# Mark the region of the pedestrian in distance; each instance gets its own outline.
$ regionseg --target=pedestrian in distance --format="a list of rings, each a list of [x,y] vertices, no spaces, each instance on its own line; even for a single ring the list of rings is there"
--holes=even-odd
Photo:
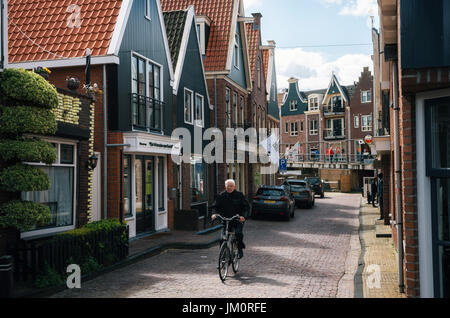
[[[372,206],[375,207],[376,207],[375,203],[375,199],[377,196],[377,184],[374,178],[371,183],[371,196]]]
[[[379,220],[383,220],[384,218],[384,213],[383,206],[384,208],[383,201],[383,173],[380,173],[378,176],[378,203],[380,211],[380,216]]]
[[[214,213],[211,218],[214,220],[216,219],[216,213],[226,218],[231,218],[237,214],[240,216],[240,220],[235,220],[230,223],[230,231],[234,230],[238,244],[238,257],[243,258],[243,249],[245,249],[243,230],[244,224],[248,215],[250,208],[249,204],[243,193],[235,190],[235,181],[230,179],[225,182],[226,190],[219,195],[213,205],[213,209]]]

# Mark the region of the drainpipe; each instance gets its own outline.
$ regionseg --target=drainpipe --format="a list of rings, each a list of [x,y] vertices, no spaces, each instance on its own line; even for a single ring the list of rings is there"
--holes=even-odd
[[[394,112],[394,159],[395,181],[395,190],[396,200],[395,200],[397,236],[398,248],[398,265],[399,287],[399,292],[404,294],[404,274],[403,267],[404,263],[403,240],[403,220],[401,208],[401,198],[400,194],[401,188],[400,183],[401,179],[400,162],[400,146],[399,125],[399,121],[398,88],[398,74],[397,63],[394,61],[392,70],[393,82],[393,105],[392,105]]]
[[[217,77],[218,76],[214,75],[214,98],[215,116],[215,125],[217,128],[218,124],[217,109],[218,109],[217,104]],[[218,193],[219,189],[218,182],[218,166],[217,159],[216,157],[215,168],[215,198]]]
[[[104,206],[104,219],[107,219],[107,182],[108,178],[107,177],[107,143],[108,145],[107,138],[107,122],[106,91],[107,87],[106,86],[106,65],[103,65],[103,110],[104,138],[104,153],[103,157],[104,161],[103,168],[104,177],[103,175],[104,184],[103,191],[104,203],[103,208]]]

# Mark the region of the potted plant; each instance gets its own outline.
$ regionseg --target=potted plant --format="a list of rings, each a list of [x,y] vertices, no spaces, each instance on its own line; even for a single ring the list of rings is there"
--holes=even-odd
[[[78,78],[76,77],[67,77],[66,80],[67,88],[72,91],[76,91],[80,86],[80,82]]]
[[[49,76],[51,73],[51,72],[48,68],[39,66],[40,67],[35,68],[34,71],[36,73],[42,76],[44,79],[49,80]]]

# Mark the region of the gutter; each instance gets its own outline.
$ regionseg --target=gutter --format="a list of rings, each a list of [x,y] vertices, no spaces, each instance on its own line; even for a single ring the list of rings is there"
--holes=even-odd
[[[404,265],[403,228],[403,218],[401,208],[401,198],[400,194],[401,188],[400,181],[401,183],[400,156],[400,147],[399,124],[399,111],[400,109],[398,103],[398,66],[396,62],[393,62],[392,70],[393,84],[393,105],[392,105],[394,113],[394,149],[395,191],[395,197],[396,221],[398,249],[398,266],[399,288],[399,293],[404,293],[404,273],[403,269]]]
[[[103,178],[104,182],[103,191],[103,207],[104,219],[107,219],[107,184],[108,186],[107,179],[107,129],[106,96],[106,91],[107,87],[106,82],[106,65],[103,65],[103,117],[104,131],[103,135],[104,139],[104,152],[103,157],[104,161],[103,166],[103,174],[104,172]]]

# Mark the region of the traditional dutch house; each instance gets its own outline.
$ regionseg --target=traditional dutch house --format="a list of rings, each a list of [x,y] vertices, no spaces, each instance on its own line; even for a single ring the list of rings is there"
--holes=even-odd
[[[41,1],[37,4],[18,0],[9,3],[9,67],[30,69],[40,66],[51,69],[50,82],[61,88],[66,87],[66,77],[77,77],[82,85],[74,92],[82,92],[83,83],[97,84],[102,93],[96,95],[94,149],[99,160],[98,167],[94,170],[93,181],[92,214],[89,221],[107,218],[120,218],[128,221],[131,237],[168,229],[173,227],[174,200],[169,198],[169,190],[175,187],[171,155],[172,149],[177,143],[171,140],[174,119],[173,92],[174,75],[161,6],[159,0],[134,1],[130,0],[97,1],[92,4],[71,5],[64,1]],[[87,68],[87,48],[90,53],[90,68]],[[90,73],[90,82],[86,77]]]
[[[194,6],[196,14],[196,22],[210,99],[210,104],[215,106],[211,121],[213,127],[217,127],[225,135],[226,128],[247,127],[245,120],[250,112],[247,108],[249,94],[252,90],[252,85],[245,23],[247,19],[244,13],[243,0],[215,0],[211,1],[193,0],[161,0],[164,11],[186,10],[190,5]],[[214,164],[215,185],[214,194],[224,191],[225,180],[230,178],[236,180],[237,189],[248,195],[249,191],[249,171],[245,162],[239,162],[230,155],[230,163],[226,163],[227,152],[224,151],[223,163]],[[230,140],[231,144],[230,149],[236,148],[234,140]]]
[[[175,97],[176,128],[186,128],[191,136],[187,150],[183,148],[183,155],[190,151],[190,157],[179,165],[175,166],[178,179],[178,187],[180,194],[179,210],[197,210],[199,218],[205,217],[208,210],[209,198],[214,198],[214,170],[208,169],[209,165],[203,160],[203,151],[207,142],[202,139],[206,129],[211,128],[211,115],[210,100],[206,82],[197,28],[194,7],[190,6],[185,10],[163,12],[175,75],[173,89]],[[183,220],[177,217],[175,221],[177,225]],[[186,228],[187,224],[179,224],[180,228]],[[199,224],[196,219],[194,224]]]
[[[398,252],[399,268],[399,288],[407,297],[446,298],[450,297],[450,207],[449,203],[450,191],[450,153],[449,148],[450,126],[450,50],[446,40],[450,34],[448,19],[450,12],[450,2],[443,0],[428,2],[413,0],[379,0],[380,18],[380,32],[374,32],[374,54],[379,54],[375,68],[376,88],[381,91],[376,107],[381,110],[379,125],[375,139],[375,145],[380,163],[379,172],[384,172],[384,201],[388,206],[388,210],[383,210],[385,219],[390,216],[393,233],[393,240]]]

